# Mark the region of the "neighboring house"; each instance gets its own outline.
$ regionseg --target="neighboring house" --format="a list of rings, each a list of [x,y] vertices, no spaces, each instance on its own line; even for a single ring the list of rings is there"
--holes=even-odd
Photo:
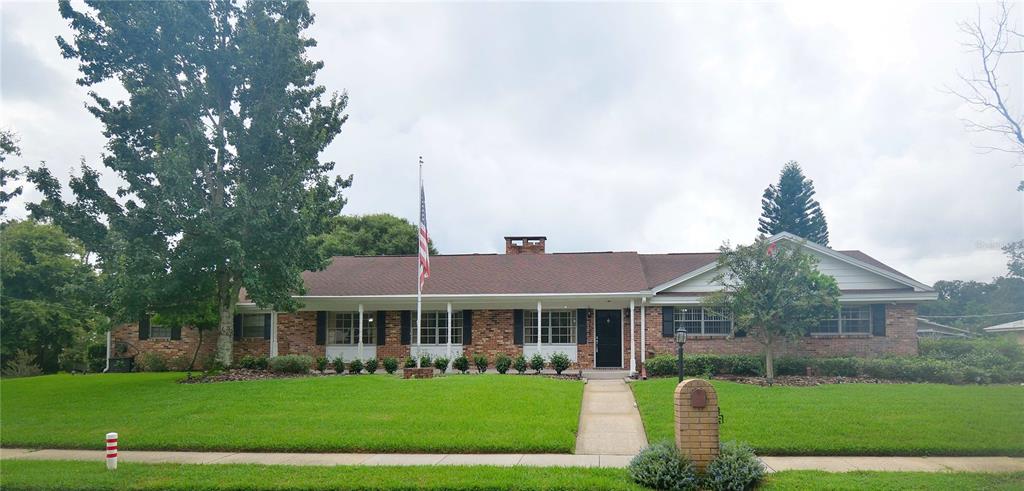
[[[1017,320],[984,328],[983,331],[990,334],[1011,336],[1016,338],[1019,344],[1024,345],[1024,319]]]
[[[687,353],[758,354],[762,348],[752,337],[732,336],[731,320],[701,306],[702,297],[720,287],[713,282],[718,253],[641,254],[626,252],[545,253],[545,236],[506,237],[506,254],[439,255],[431,257],[431,275],[424,287],[422,328],[417,349],[416,316],[416,256],[336,257],[324,271],[304,273],[307,294],[300,298],[305,308],[291,313],[262,310],[242,295],[235,323],[234,356],[300,354],[343,358],[404,357],[421,351],[437,356],[449,353],[518,355],[565,353],[581,368],[613,368],[635,370],[647,357],[676,351],[672,333],[678,326],[688,329]],[[875,356],[887,354],[913,355],[917,352],[916,303],[937,299],[934,290],[859,251],[835,251],[783,232],[770,239],[797,242],[820,260],[819,269],[837,279],[841,292],[841,308],[804,337],[784,347],[783,353],[806,356]],[[140,352],[155,351],[171,357],[191,352],[197,342],[195,329],[174,330],[153,326],[144,321],[116,329],[113,339],[130,344]],[[203,343],[201,360],[212,354],[216,335],[208,333]]]
[[[938,323],[919,317],[917,320],[917,333],[918,337],[933,338],[969,338],[975,336],[970,331]]]

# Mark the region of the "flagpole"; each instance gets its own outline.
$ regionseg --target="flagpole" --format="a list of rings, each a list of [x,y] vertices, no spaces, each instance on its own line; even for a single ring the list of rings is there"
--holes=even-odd
[[[415,358],[417,367],[421,368],[419,352],[421,351],[421,332],[422,310],[422,282],[423,264],[419,257],[417,260],[418,267],[417,282],[417,315],[416,338],[416,351]],[[423,160],[421,155],[419,158],[419,192],[422,193],[423,180],[422,173]],[[423,226],[422,219],[422,209],[419,215],[419,225],[417,235],[417,242],[421,241],[420,234]],[[419,194],[417,197],[420,198]]]

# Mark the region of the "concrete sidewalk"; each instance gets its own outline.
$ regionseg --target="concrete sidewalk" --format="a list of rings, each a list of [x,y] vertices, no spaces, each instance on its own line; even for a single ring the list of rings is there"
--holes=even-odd
[[[423,465],[477,465],[557,467],[626,467],[632,457],[627,455],[531,454],[355,454],[333,453],[267,453],[128,451],[120,451],[120,461],[138,463],[221,464],[313,465],[318,466],[353,465],[390,466]],[[821,470],[831,472],[864,471],[912,471],[935,472],[961,471],[980,472],[1024,472],[1024,458],[1002,457],[761,457],[770,472],[789,470]],[[104,461],[104,451],[47,449],[40,450],[0,448],[0,460],[69,460],[94,461],[100,466]]]
[[[648,445],[643,423],[631,391],[621,377],[613,379],[589,380],[584,389],[575,450],[575,454],[623,455],[632,457]]]

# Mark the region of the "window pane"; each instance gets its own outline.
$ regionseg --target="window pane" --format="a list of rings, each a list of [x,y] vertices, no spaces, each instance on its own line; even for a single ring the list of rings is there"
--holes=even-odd
[[[870,319],[870,311],[869,306],[864,305],[862,306],[843,306],[841,310],[842,323],[841,325],[843,333],[870,333],[871,328]]]
[[[676,307],[674,315],[674,327],[677,329],[681,327],[686,329],[689,334],[702,334],[701,328],[702,308],[698,307]]]
[[[244,314],[242,317],[242,332],[241,334],[243,338],[264,338],[264,314]]]
[[[328,344],[357,345],[359,338],[358,324],[359,312],[333,312],[329,314],[328,327]],[[370,312],[364,312],[363,319],[363,344],[376,344],[375,314]]]
[[[162,326],[156,326],[150,325],[150,338],[163,339],[169,339],[171,336],[171,328]]]
[[[703,309],[704,321],[704,334],[727,335],[731,332],[731,320],[725,315],[716,311],[707,309]]]

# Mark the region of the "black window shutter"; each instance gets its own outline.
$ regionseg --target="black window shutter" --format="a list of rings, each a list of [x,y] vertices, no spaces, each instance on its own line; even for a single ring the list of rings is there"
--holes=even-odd
[[[472,310],[463,310],[463,345],[470,345],[472,342]]]
[[[140,340],[144,340],[149,339],[150,331],[150,317],[147,313],[140,316],[138,327],[139,327],[138,338]]]
[[[411,345],[411,311],[406,310],[401,312],[401,345]]]
[[[521,346],[524,344],[523,321],[523,309],[515,309],[513,312],[513,332],[514,344]]]
[[[171,329],[170,339],[173,340],[181,340],[181,327],[179,326],[172,326]]]
[[[375,316],[377,340],[376,344],[379,346],[385,345],[386,335],[385,327],[386,327],[386,311],[377,311]]]
[[[871,307],[872,329],[872,334],[875,336],[886,336],[886,304],[872,304]]]
[[[241,339],[242,333],[242,314],[235,314],[233,318],[233,339],[237,340]]]
[[[674,307],[670,306],[664,306],[662,309],[662,337],[674,337]]]
[[[264,315],[264,330],[263,337],[267,340],[271,339],[271,333],[272,329],[271,325],[272,323],[272,316],[269,312]]]
[[[577,309],[576,313],[577,315],[577,344],[587,344],[587,322],[589,309]]]
[[[317,322],[315,338],[315,345],[326,345],[326,332],[328,312],[324,311],[317,311]]]

